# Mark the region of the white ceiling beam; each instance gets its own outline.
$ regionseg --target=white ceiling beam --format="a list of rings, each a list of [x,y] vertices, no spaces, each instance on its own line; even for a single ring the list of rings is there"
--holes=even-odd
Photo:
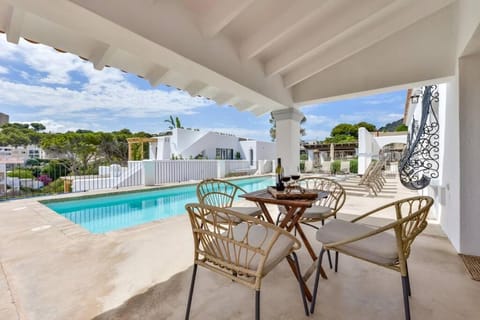
[[[5,32],[6,32],[6,37],[7,41],[16,44],[20,43],[19,42],[25,15],[24,11],[20,9],[15,7],[11,7]]]
[[[218,33],[237,17],[241,12],[254,2],[254,0],[220,0],[215,3],[215,5],[210,7],[210,10],[206,11],[206,13],[199,17],[200,27],[203,34],[207,37],[214,37]]]
[[[234,95],[230,93],[226,92],[221,92],[216,95],[216,96],[212,98],[218,105],[222,105],[226,104],[234,98]]]
[[[337,63],[338,63],[371,46],[381,41],[427,16],[452,3],[455,0],[424,0],[415,2],[415,10],[406,10],[406,8],[401,9],[402,5],[408,2],[401,0],[396,0],[393,6],[388,6],[387,10],[392,10],[391,15],[385,16],[385,14],[381,15],[381,21],[375,21],[375,25],[372,25],[375,14],[368,20],[369,24],[362,24],[362,28],[356,28],[354,32],[348,32],[341,35],[342,38],[336,46],[330,47],[303,64],[284,75],[284,84],[286,88],[289,88]]]
[[[168,71],[168,69],[164,67],[159,66],[155,66],[147,73],[145,77],[149,82],[152,87],[156,87],[162,83],[162,78]]]
[[[248,107],[243,111],[248,111],[252,112],[256,109],[261,108],[261,106],[257,104],[252,104],[252,105]]]
[[[185,74],[183,74],[173,70],[174,69],[170,69],[161,77],[160,82],[176,88],[184,90],[187,86],[192,80]]]
[[[260,116],[268,112],[270,112],[275,110],[275,108],[270,107],[266,106],[260,107],[252,110],[252,111],[255,116]]]
[[[111,58],[114,54],[116,50],[116,49],[108,45],[104,44],[97,46],[93,51],[89,59],[93,64],[94,68],[101,71],[108,63],[107,61],[111,59]]]
[[[254,106],[254,103],[245,100],[241,100],[235,104],[236,109],[238,109],[240,111],[245,111],[251,107]]]
[[[221,90],[216,87],[212,86],[207,86],[199,91],[198,94],[199,95],[206,98],[213,99],[220,91]]]
[[[324,8],[317,31],[312,33],[308,36],[302,38],[293,45],[287,50],[265,63],[265,70],[267,75],[271,76],[282,72],[310,58],[319,52],[333,46],[337,43],[343,41],[346,37],[368,25],[375,23],[381,18],[409,4],[412,0],[394,0],[364,1],[352,2],[349,0],[336,0],[328,3]],[[338,18],[332,19],[333,16],[338,16]]]
[[[326,0],[306,0],[294,4],[287,10],[260,29],[254,34],[241,43],[239,48],[240,56],[243,60],[250,59],[254,57],[273,44],[287,35],[291,32],[300,28],[317,16],[326,2]]]
[[[199,95],[199,94],[201,91],[202,90],[208,86],[207,83],[198,80],[194,80],[188,84],[185,88],[184,90],[188,92],[192,97]]]

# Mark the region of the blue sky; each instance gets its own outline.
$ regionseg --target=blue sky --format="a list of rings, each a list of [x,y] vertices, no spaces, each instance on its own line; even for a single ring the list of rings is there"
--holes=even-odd
[[[87,129],[98,131],[112,131],[127,128],[134,132],[141,131],[157,133],[167,129],[166,119],[171,115],[180,117],[183,127],[196,128],[231,133],[244,137],[269,141],[269,115],[256,116],[248,112],[240,112],[230,106],[218,106],[210,100],[197,97],[193,98],[183,91],[163,86],[152,88],[148,82],[134,75],[125,73],[113,68],[106,68],[101,71],[94,70],[92,64],[68,53],[60,53],[49,47],[21,40],[19,46],[6,42],[5,35],[0,34],[0,112],[10,114],[10,122],[42,122],[51,132],[62,132],[70,130]],[[358,98],[307,106],[300,109],[307,116],[305,140],[324,139],[337,123],[354,123],[366,121],[374,124],[378,127],[401,118],[403,113],[406,91],[399,91]]]

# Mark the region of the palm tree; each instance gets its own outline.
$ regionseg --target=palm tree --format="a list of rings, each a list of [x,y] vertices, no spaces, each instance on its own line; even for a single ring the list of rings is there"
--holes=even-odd
[[[181,124],[179,117],[172,118],[174,117],[171,114],[169,118],[169,119],[163,120],[169,124],[168,129],[173,130],[171,129],[178,128],[183,128],[183,126]]]

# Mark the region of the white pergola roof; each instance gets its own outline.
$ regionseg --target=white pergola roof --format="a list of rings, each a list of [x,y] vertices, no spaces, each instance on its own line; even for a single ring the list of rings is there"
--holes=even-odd
[[[297,0],[101,0],[0,0],[0,30],[6,32],[8,41],[16,43],[21,37],[73,53],[91,61],[98,70],[110,66],[144,77],[154,86],[162,83],[186,90],[191,94],[208,97],[220,104],[231,104],[238,109],[260,114],[284,108],[318,102],[359,93],[370,93],[387,88],[402,88],[455,75],[456,57],[471,52],[478,52],[478,46],[462,48],[462,40],[466,45],[465,32],[462,14],[468,14],[475,24],[469,28],[477,31],[479,16],[473,9],[480,9],[479,0]],[[459,2],[466,2],[470,9],[464,9]]]

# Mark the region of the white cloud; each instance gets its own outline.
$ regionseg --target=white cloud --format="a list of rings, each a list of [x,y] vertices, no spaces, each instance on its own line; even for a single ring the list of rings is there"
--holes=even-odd
[[[141,90],[121,81],[117,84],[104,84],[101,89],[91,87],[83,91],[77,91],[62,87],[56,88],[38,85],[29,85],[9,82],[4,80],[0,80],[0,94],[3,104],[32,107],[37,109],[37,116],[55,116],[72,117],[79,113],[85,114],[91,111],[108,111],[112,117],[148,117],[152,116],[159,117],[169,115],[174,110],[176,114],[192,114],[198,112],[198,108],[213,104],[209,100],[201,98],[193,98],[183,91],[174,90],[169,92],[158,90]]]
[[[8,74],[9,72],[10,71],[6,68],[2,66],[0,66],[0,75],[3,74]]]
[[[317,125],[321,125],[325,126],[326,125],[331,126],[329,125],[334,125],[336,121],[333,119],[329,117],[321,115],[307,114],[305,114],[306,118],[307,118],[306,125],[307,126]]]
[[[20,49],[17,45],[10,43],[6,41],[6,35],[4,34],[0,34],[0,59],[6,59],[11,60],[18,59],[18,55],[17,54]]]
[[[367,122],[376,124],[377,123],[383,125],[389,122],[398,120],[403,117],[403,114],[395,113],[391,113],[379,111],[370,111],[368,112],[360,112],[349,114],[343,114],[339,115],[339,119],[338,123],[350,123],[352,124],[364,121]]]
[[[396,103],[399,103],[404,104],[405,102],[405,97],[402,97],[398,95],[386,95],[388,96],[382,95],[378,95],[370,98],[365,98],[360,100],[362,104],[371,105],[379,105],[383,104],[388,105]]]
[[[306,129],[306,136],[302,137],[303,140],[311,141],[314,140],[323,140],[327,137],[330,136],[330,131],[324,130],[319,129],[319,130]]]
[[[27,83],[12,82],[0,79],[0,95],[5,106],[28,107],[35,109],[35,116],[55,120],[55,125],[49,123],[52,131],[71,130],[78,126],[82,119],[88,120],[83,128],[92,128],[93,123],[103,121],[97,117],[99,113],[108,114],[108,119],[123,117],[137,118],[162,117],[169,115],[173,112],[180,115],[193,114],[197,113],[199,108],[214,104],[207,99],[196,97],[194,98],[182,91],[174,90],[168,92],[157,89],[140,89],[128,81],[127,75],[117,69],[111,68],[105,68],[101,71],[95,70],[90,62],[86,62],[74,55],[67,53],[60,53],[49,47],[21,40],[18,46],[7,43],[4,35],[0,37],[0,60],[9,61],[17,60],[37,72],[30,74],[22,70],[16,71]],[[75,90],[63,86],[75,84]],[[71,78],[75,74],[85,78]]]

